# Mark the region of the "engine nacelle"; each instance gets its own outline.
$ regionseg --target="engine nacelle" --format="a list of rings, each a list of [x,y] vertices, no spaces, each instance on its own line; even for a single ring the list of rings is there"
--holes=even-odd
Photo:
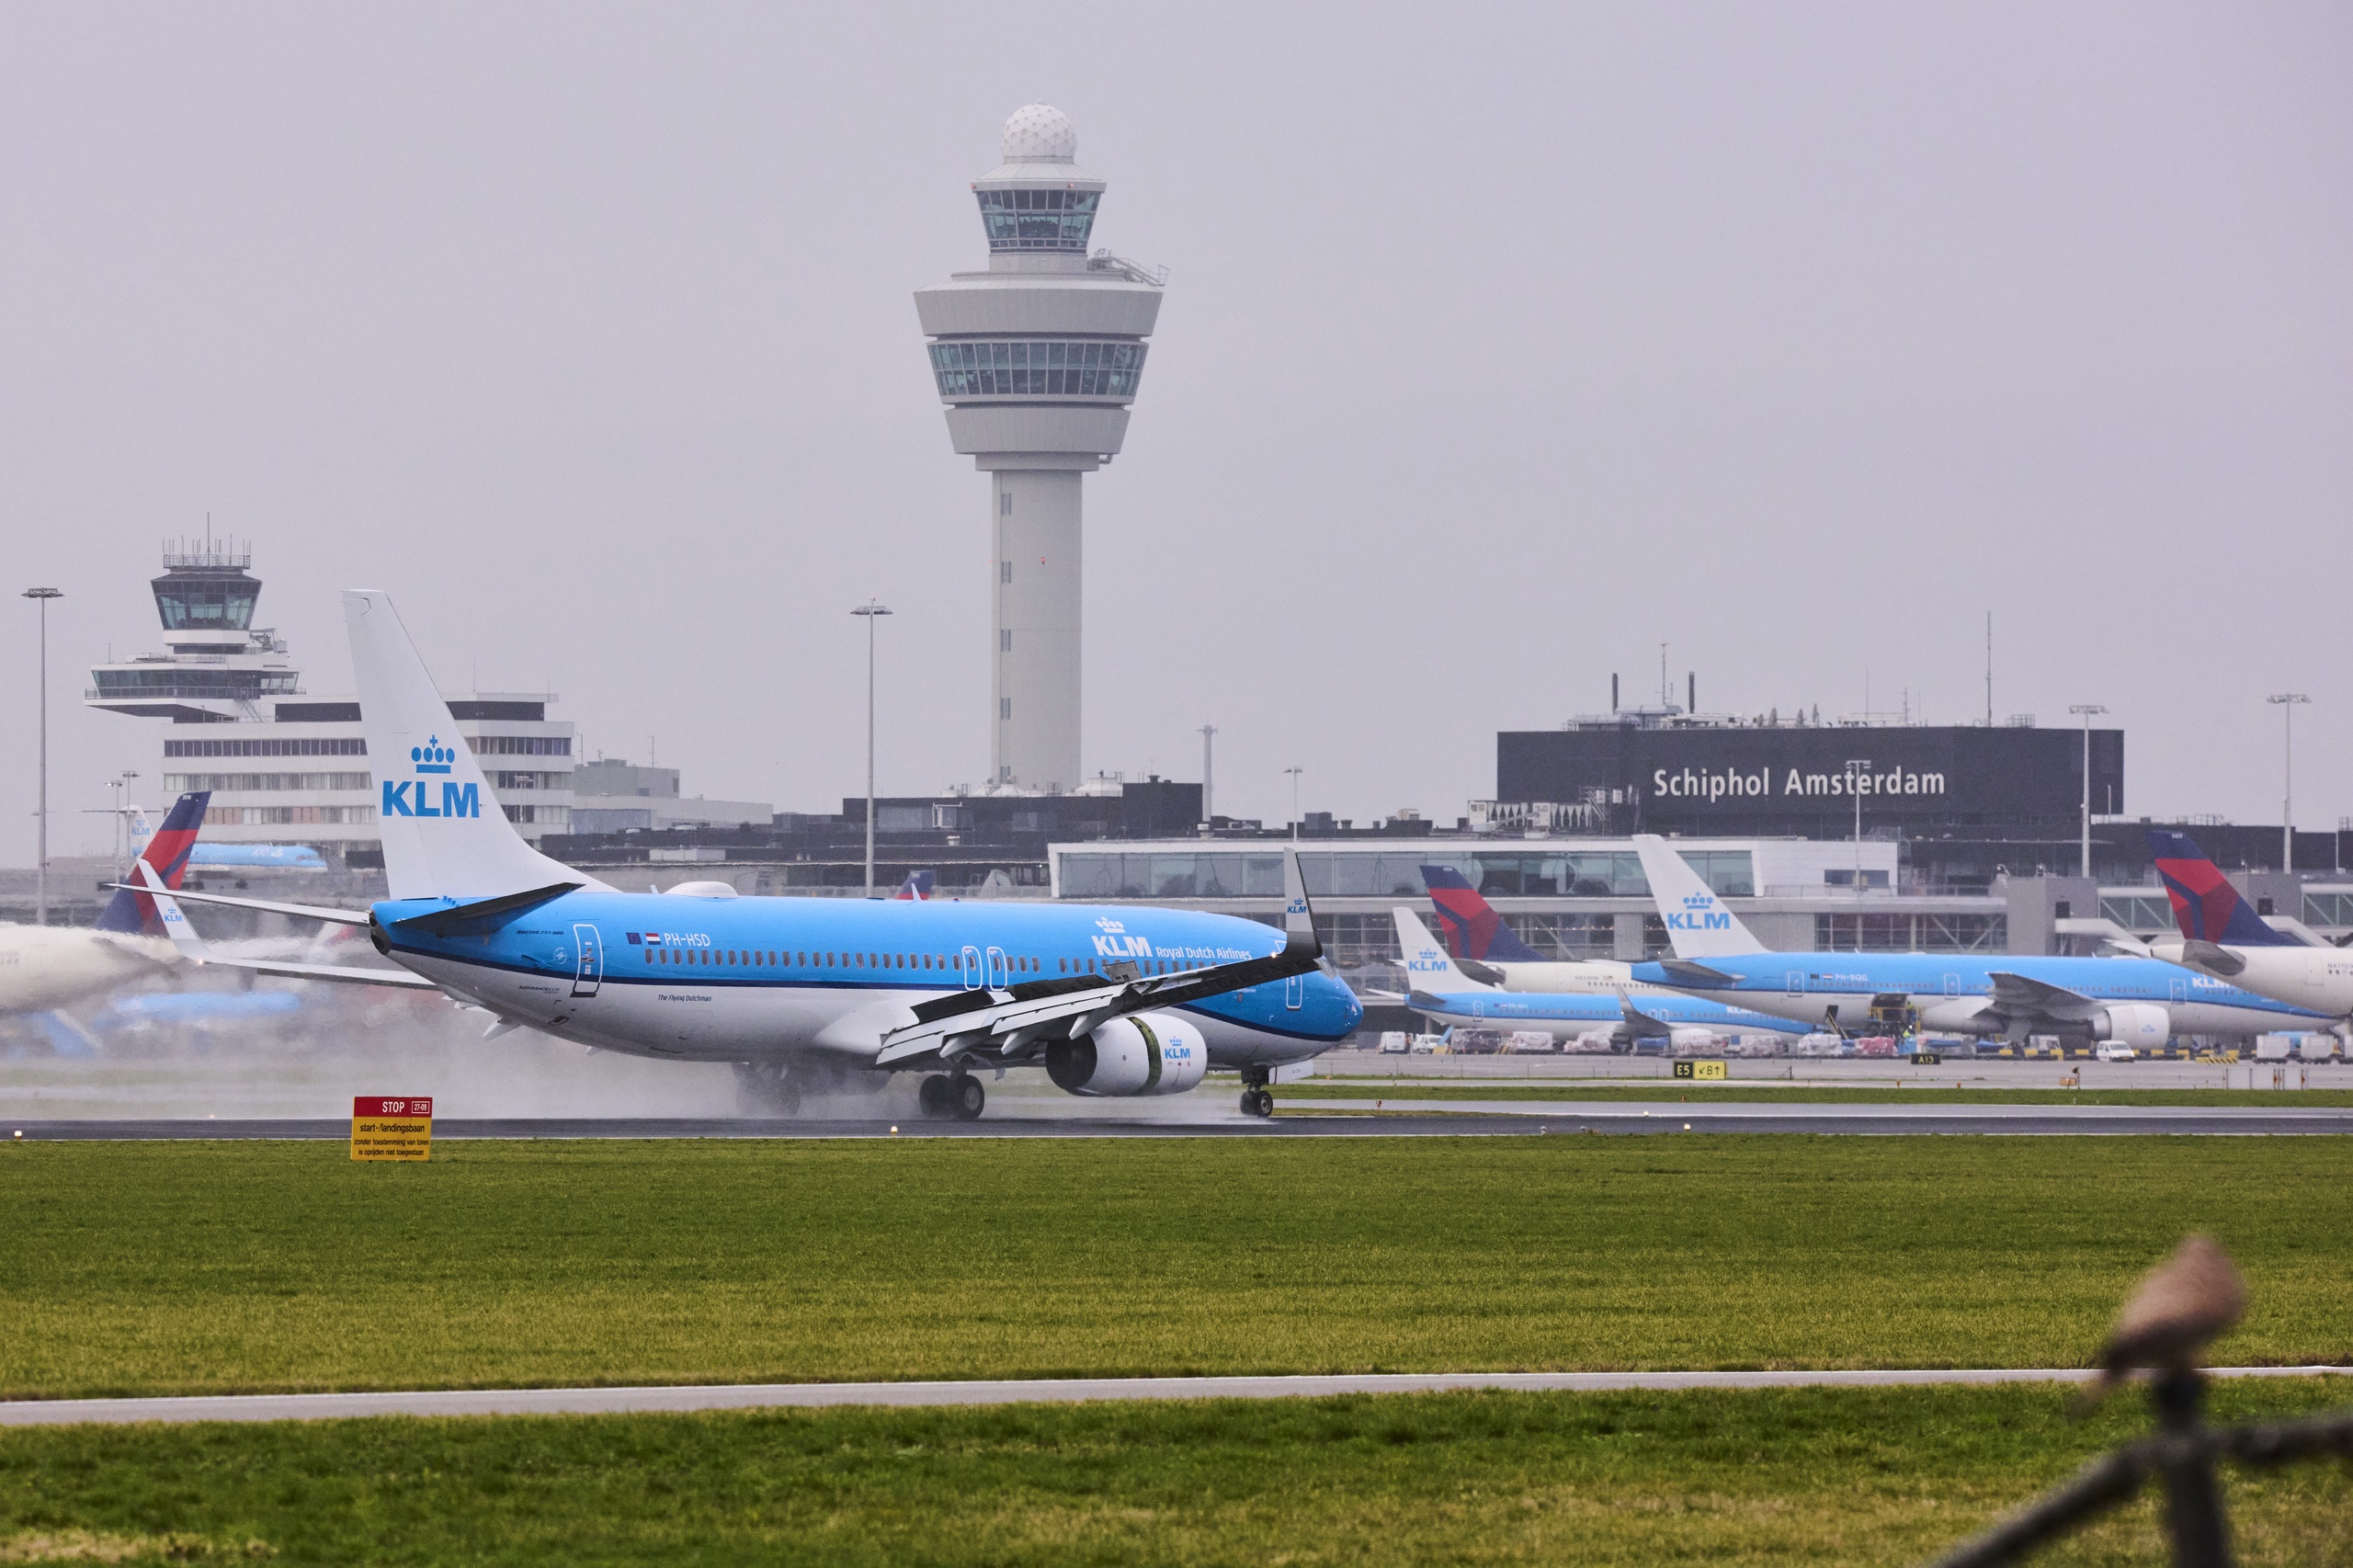
[[[1144,1011],[1112,1019],[1081,1039],[1051,1042],[1044,1056],[1051,1081],[1068,1093],[1090,1096],[1169,1096],[1189,1090],[1200,1082],[1208,1064],[1205,1040],[1198,1028],[1176,1014]]]
[[[2137,1049],[2161,1049],[2171,1035],[2168,1009],[2154,1004],[2113,1004],[2103,1008],[2093,1019],[2092,1032],[2096,1040],[2130,1045]]]

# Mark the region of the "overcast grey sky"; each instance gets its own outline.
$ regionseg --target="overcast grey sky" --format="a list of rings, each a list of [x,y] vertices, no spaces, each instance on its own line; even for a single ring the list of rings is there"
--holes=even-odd
[[[2277,821],[2280,733],[2266,692],[2301,688],[2298,818],[2317,827],[2353,811],[2353,687],[2344,653],[2353,446],[2353,12],[2339,5],[2134,5],[1432,6],[11,6],[0,12],[0,527],[9,564],[4,860],[31,856],[33,611],[14,591],[51,582],[56,851],[104,841],[105,779],[135,766],[153,799],[158,726],[79,708],[88,663],[159,644],[146,586],[163,537],[214,526],[254,540],[264,619],[288,634],[313,692],[349,689],[335,590],[389,587],[445,686],[555,687],[591,750],[682,766],[689,790],[822,810],[860,787],[863,647],[850,605],[883,597],[881,788],[923,792],[986,774],[987,485],[948,445],[909,293],[985,257],[967,182],[994,165],[1001,120],[1032,99],[1073,115],[1082,163],[1111,182],[1097,241],[1171,272],[1125,455],[1087,482],[1086,767],[1199,777],[1199,724],[1220,724],[1220,809],[1279,818],[1295,763],[1311,809],[1454,816],[1494,787],[1494,733],[1605,707],[1613,669],[1636,691],[1696,667],[1703,708],[1844,710],[1908,699],[1935,722],[1982,717],[1982,617],[1996,614],[1996,708],[2064,723],[2070,701],[2104,701],[2127,731],[2130,807]]]

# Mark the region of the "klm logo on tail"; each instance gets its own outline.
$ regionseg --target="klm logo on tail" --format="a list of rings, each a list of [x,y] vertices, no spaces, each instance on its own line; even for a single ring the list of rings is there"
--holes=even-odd
[[[441,775],[438,807],[433,804],[431,780],[426,778],[382,781],[381,816],[387,819],[395,816],[425,818],[478,818],[481,814],[478,785],[470,782],[461,785],[449,778],[456,754],[453,748],[439,744],[437,734],[422,746],[410,748],[410,757],[417,775]]]
[[[1733,922],[1730,913],[1723,911],[1712,894],[1699,893],[1685,896],[1682,911],[1663,911],[1664,922],[1669,929],[1693,932],[1731,930]]]

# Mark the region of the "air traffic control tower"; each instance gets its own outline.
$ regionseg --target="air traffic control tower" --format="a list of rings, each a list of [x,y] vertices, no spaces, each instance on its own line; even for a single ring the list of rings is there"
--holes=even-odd
[[[959,274],[915,296],[953,446],[992,477],[992,790],[999,791],[1064,793],[1081,783],[1081,477],[1120,453],[1165,278],[1087,246],[1106,183],[1075,165],[1076,131],[1061,110],[1033,104],[1017,110],[1004,126],[1001,165],[972,184],[991,255],[988,271]]]

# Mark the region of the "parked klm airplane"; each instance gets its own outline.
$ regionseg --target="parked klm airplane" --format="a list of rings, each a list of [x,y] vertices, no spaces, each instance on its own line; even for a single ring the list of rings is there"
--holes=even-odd
[[[1165,1095],[1192,1088],[1211,1066],[1241,1073],[1245,1113],[1267,1115],[1271,1069],[1320,1053],[1355,1028],[1362,1007],[1324,964],[1295,854],[1285,854],[1285,927],[1191,911],[1000,902],[737,898],[726,884],[701,884],[694,895],[624,893],[535,851],[509,825],[385,594],[353,590],[343,597],[369,752],[381,793],[379,818],[391,897],[364,914],[198,893],[180,898],[364,925],[377,948],[410,972],[400,983],[438,988],[496,1016],[493,1034],[521,1026],[605,1049],[651,1056],[733,1062],[750,1096],[781,1110],[796,1108],[803,1082],[879,1081],[867,1074],[921,1071],[926,1113],[977,1118],[986,1096],[973,1068],[1041,1062],[1057,1086],[1079,1096]],[[265,973],[352,982],[354,971],[257,960],[221,960]],[[210,957],[169,897],[158,900],[167,929],[192,956]]]
[[[2353,954],[2338,948],[2308,946],[2271,928],[2186,834],[2152,829],[2149,846],[2181,928],[2182,941],[2153,941],[2151,953],[2274,999],[2326,1014],[2342,1023],[2353,1015]]]
[[[20,926],[0,926],[0,1014],[38,1014],[64,1006],[173,969],[177,961],[150,897],[144,893],[119,888],[92,928]],[[149,837],[138,858],[169,890],[181,885],[210,796],[209,790],[180,795],[160,830]]]
[[[1552,994],[1500,990],[1468,976],[1411,910],[1397,907],[1392,914],[1412,988],[1406,1005],[1427,1018],[1441,1026],[1548,1032],[1557,1040],[1607,1039],[1609,1050],[1622,1053],[1635,1050],[1642,1040],[1656,1040],[1676,1049],[1710,1050],[1730,1035],[1747,1033],[1803,1034],[1803,1028],[1784,1019],[1651,986],[1627,983],[1611,993]]]
[[[1965,954],[1769,952],[1660,836],[1641,835],[1635,840],[1654,896],[1677,953],[1673,959],[1634,966],[1636,977],[1812,1025],[1854,1031],[1878,1014],[1914,1008],[1925,1030],[2006,1039],[2016,1044],[2038,1035],[2155,1049],[2177,1033],[2227,1038],[2319,1025],[2321,1016],[2170,963],[2134,958],[2086,959],[2010,955],[1988,960]]]

